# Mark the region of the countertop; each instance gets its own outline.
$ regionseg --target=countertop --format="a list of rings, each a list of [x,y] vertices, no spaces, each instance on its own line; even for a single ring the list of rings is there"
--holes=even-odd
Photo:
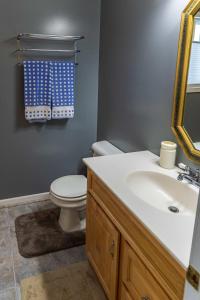
[[[139,219],[146,227],[175,258],[185,269],[188,268],[189,264],[192,241],[195,219],[195,215],[179,215],[162,211],[148,204],[134,195],[127,186],[126,179],[128,175],[135,171],[152,171],[159,172],[174,178],[177,178],[178,172],[178,168],[170,170],[164,169],[159,166],[159,157],[148,151],[141,151],[139,152],[127,153],[105,156],[86,158],[83,159],[84,163],[93,171],[112,192],[133,214],[139,218]],[[197,190],[197,202],[198,200],[198,189],[190,184],[189,188]]]

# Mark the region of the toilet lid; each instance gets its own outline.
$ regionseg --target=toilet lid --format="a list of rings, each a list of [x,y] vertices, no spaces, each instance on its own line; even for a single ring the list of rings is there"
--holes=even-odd
[[[58,197],[69,198],[73,198],[80,197],[87,194],[87,180],[85,176],[81,175],[69,175],[71,176],[66,176],[59,178],[52,182],[52,183],[50,188],[53,194],[60,196]]]

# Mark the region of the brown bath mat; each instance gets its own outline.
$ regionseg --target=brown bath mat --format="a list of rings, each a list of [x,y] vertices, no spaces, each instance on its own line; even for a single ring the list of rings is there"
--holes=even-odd
[[[15,226],[19,252],[23,257],[29,258],[49,253],[82,245],[85,243],[85,232],[79,231],[72,233],[65,233],[61,228],[58,222],[59,212],[60,212],[59,208],[50,209],[28,214],[17,217],[15,221]]]
[[[21,283],[21,288],[22,300],[87,300],[105,300],[107,299],[102,289],[94,272],[86,261],[80,263],[74,264],[64,268],[54,271],[41,274],[40,275],[24,279]]]

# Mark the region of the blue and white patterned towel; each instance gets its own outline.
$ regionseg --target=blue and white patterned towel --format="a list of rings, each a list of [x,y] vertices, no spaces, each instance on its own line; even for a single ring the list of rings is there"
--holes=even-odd
[[[51,88],[50,67],[50,63],[47,61],[24,61],[24,87],[25,109],[25,118],[30,122],[45,121],[51,119]]]
[[[75,68],[75,64],[72,62],[51,62],[51,66],[52,72],[51,70],[52,82],[52,119],[74,118],[74,90]]]
[[[30,122],[37,122],[44,121],[52,119],[74,118],[74,90],[75,68],[75,64],[72,62],[64,62],[42,61],[24,61],[24,85],[25,107],[25,118]]]

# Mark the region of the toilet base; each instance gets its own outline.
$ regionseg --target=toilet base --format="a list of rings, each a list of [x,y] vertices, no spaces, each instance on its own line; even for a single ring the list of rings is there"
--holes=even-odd
[[[80,218],[80,214],[78,209],[71,209],[62,207],[60,213],[59,219],[58,221],[60,225],[64,232],[72,232],[85,230],[86,226],[86,222],[85,218],[81,220]]]

